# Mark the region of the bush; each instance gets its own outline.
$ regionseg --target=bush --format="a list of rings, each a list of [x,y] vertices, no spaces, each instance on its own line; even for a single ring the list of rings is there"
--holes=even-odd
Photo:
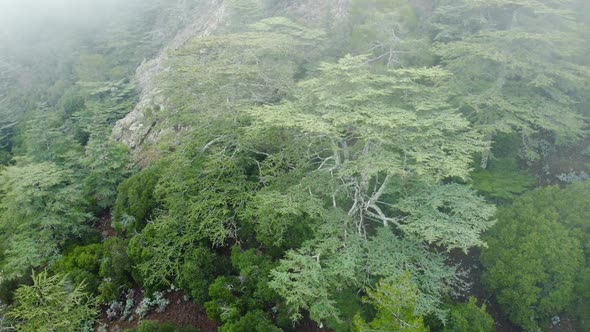
[[[115,202],[113,214],[113,227],[119,232],[130,234],[136,231],[140,231],[145,225],[145,221],[150,217],[152,212],[157,205],[157,201],[154,195],[154,190],[160,176],[158,167],[151,167],[132,176],[121,183],[118,188],[118,194]]]
[[[131,265],[127,256],[126,251],[127,243],[121,239],[115,238],[111,238],[100,244],[94,244],[75,247],[65,254],[63,258],[55,263],[52,269],[58,273],[67,274],[69,279],[73,282],[77,284],[84,282],[86,285],[86,290],[91,293],[98,294],[100,302],[107,302],[115,300],[120,294],[121,290],[130,286],[131,276]]]
[[[152,298],[146,297],[142,300],[138,306],[135,311],[138,316],[142,319],[154,308],[156,312],[160,313],[164,312],[166,308],[170,302],[168,299],[164,298],[164,294],[161,292],[154,292],[153,296]]]
[[[132,279],[131,274],[132,266],[126,252],[127,242],[117,238],[108,238],[103,244],[103,256],[100,264],[99,275],[102,279],[101,285],[99,286],[100,300],[104,302],[112,301],[118,298],[122,290],[130,287]]]
[[[162,323],[158,323],[160,322],[146,320],[141,322],[137,328],[124,330],[127,332],[198,332],[199,330],[194,328],[186,327],[178,327],[172,323],[168,322]]]
[[[205,248],[197,248],[192,250],[184,256],[184,261],[181,267],[177,280],[178,285],[190,295],[194,302],[201,304],[208,300],[208,289],[210,284],[214,278],[216,270],[216,256],[207,249]]]
[[[485,287],[496,295],[499,304],[510,319],[518,325],[526,329],[536,329],[549,322],[550,318],[560,313],[573,303],[575,296],[574,288],[577,276],[584,266],[584,256],[579,242],[575,237],[560,221],[564,214],[552,207],[555,203],[547,193],[558,188],[549,188],[534,191],[517,199],[513,205],[500,210],[498,214],[498,222],[487,238],[488,248],[483,250],[481,258],[484,268],[482,279]],[[570,201],[570,207],[578,208]]]
[[[26,274],[17,278],[1,280],[0,285],[0,303],[4,304],[9,305],[13,303],[14,293],[19,286],[24,285],[30,285],[32,282],[30,275]]]
[[[472,174],[473,183],[473,187],[481,192],[485,193],[488,197],[502,201],[509,201],[530,189],[535,184],[536,180],[532,175],[525,171],[519,169],[517,163],[516,159],[510,158],[491,160],[487,169],[483,170],[478,170]]]
[[[492,317],[487,313],[485,303],[480,307],[477,306],[477,300],[471,296],[467,302],[462,304],[458,304],[451,307],[449,318],[447,323],[443,331],[446,332],[491,332],[495,331],[495,325]]]
[[[244,331],[261,332],[279,332],[283,330],[275,326],[265,313],[261,310],[256,310],[247,313],[247,314],[241,317],[238,321],[224,324],[219,330],[221,332],[240,332]]]
[[[240,287],[239,281],[236,278],[223,276],[217,278],[209,287],[209,296],[211,300],[205,303],[205,309],[209,318],[220,322],[233,321],[239,319],[241,310],[244,307],[240,305],[238,296]]]
[[[59,260],[53,265],[52,270],[57,273],[67,275],[72,282],[77,284],[85,282],[87,292],[97,294],[100,283],[99,272],[100,262],[103,256],[103,248],[101,244],[90,244],[92,245],[74,247],[65,253],[62,259]]]

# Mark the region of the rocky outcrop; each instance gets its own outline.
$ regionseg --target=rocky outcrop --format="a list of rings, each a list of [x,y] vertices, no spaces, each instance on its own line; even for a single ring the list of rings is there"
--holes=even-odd
[[[165,97],[159,89],[157,79],[162,72],[166,70],[166,61],[171,52],[181,47],[192,38],[209,35],[222,23],[225,11],[222,0],[206,0],[191,10],[189,24],[178,32],[174,38],[159,53],[155,58],[144,62],[138,67],[135,77],[140,91],[140,98],[133,110],[122,119],[117,122],[113,130],[113,138],[123,143],[134,151],[138,151],[144,143],[155,143],[166,131],[165,126],[156,126],[157,122],[147,113],[166,107]],[[165,121],[164,118],[157,121]]]
[[[189,12],[188,24],[184,28],[180,29],[176,35],[158,54],[155,58],[144,62],[138,67],[135,78],[140,91],[140,100],[133,110],[122,119],[117,122],[113,130],[113,138],[127,145],[135,154],[138,159],[145,161],[146,157],[141,155],[147,146],[155,144],[165,135],[175,130],[166,125],[166,119],[158,116],[158,111],[166,109],[166,97],[158,86],[158,76],[167,70],[166,64],[171,52],[180,48],[192,39],[209,35],[218,28],[224,24],[227,16],[223,0],[200,0],[200,4]],[[276,3],[273,14],[279,16],[291,16],[307,22],[318,22],[326,17],[327,12],[331,12],[331,17],[337,20],[345,17],[351,0],[283,0]]]

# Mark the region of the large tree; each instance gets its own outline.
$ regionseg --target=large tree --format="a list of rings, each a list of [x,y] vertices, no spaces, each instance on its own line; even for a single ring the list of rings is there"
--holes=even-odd
[[[574,10],[575,1],[530,0],[526,1],[500,0],[491,1],[469,0],[446,0],[440,2],[433,18],[435,51],[444,66],[453,73],[453,78],[449,83],[457,95],[454,101],[490,142],[497,133],[518,132],[522,137],[524,157],[533,160],[542,154],[540,139],[570,144],[584,135],[584,124],[578,106],[586,98],[588,86],[586,82],[590,74],[590,68],[579,60],[588,52],[581,34],[583,30],[576,18]],[[487,166],[488,155],[484,154],[482,166]]]
[[[455,248],[467,249],[478,244],[477,235],[491,225],[489,221],[493,210],[489,208],[469,190],[456,186],[440,187],[441,180],[453,177],[467,179],[472,155],[486,147],[478,134],[471,129],[468,122],[447,103],[448,95],[445,88],[449,73],[439,68],[392,69],[381,73],[372,71],[366,56],[348,56],[335,63],[321,64],[319,76],[301,83],[293,98],[279,105],[256,108],[248,112],[256,122],[256,129],[277,128],[294,129],[300,132],[293,137],[295,144],[306,141],[310,148],[299,157],[309,160],[314,168],[310,170],[310,177],[328,175],[333,184],[321,194],[331,197],[333,206],[346,209],[360,235],[364,236],[367,227],[373,227],[375,222],[384,226],[398,227],[429,241]],[[409,198],[393,209],[384,197],[397,187],[411,187],[418,196],[439,208],[438,218],[421,218],[426,212],[413,209]],[[440,229],[437,225],[444,218],[467,225],[455,230],[466,235],[462,241],[457,241],[459,234],[445,235],[448,229]],[[425,192],[437,190],[450,197],[446,198],[428,196]],[[456,214],[457,208],[480,210],[476,213]],[[421,192],[415,181],[434,187]],[[391,213],[397,208],[408,214]],[[460,196],[464,206],[456,205]]]
[[[271,184],[257,194],[257,200],[272,202],[276,208],[273,213],[257,217],[254,221],[259,233],[269,227],[276,237],[296,231],[294,219],[311,227],[313,237],[296,250],[290,251],[273,272],[272,286],[294,310],[293,319],[299,318],[299,309],[307,309],[315,321],[338,320],[339,308],[333,296],[343,289],[361,289],[376,282],[380,278],[396,278],[409,271],[411,282],[420,290],[415,309],[420,314],[434,313],[444,320],[445,314],[440,308],[440,299],[456,282],[456,271],[444,265],[444,255],[430,253],[424,242],[440,245],[447,250],[458,248],[467,251],[470,247],[482,245],[479,234],[492,225],[493,208],[464,186],[443,181],[468,177],[472,154],[485,148],[479,136],[447,101],[447,72],[439,68],[385,69],[372,68],[368,56],[347,56],[336,63],[322,63],[317,77],[301,82],[292,97],[281,104],[255,108],[247,112],[254,119],[254,129],[261,133],[277,130],[292,143],[303,149],[283,149],[271,151],[261,163],[261,169],[274,168],[284,160],[289,165],[265,179]],[[307,161],[293,164],[292,159]]]

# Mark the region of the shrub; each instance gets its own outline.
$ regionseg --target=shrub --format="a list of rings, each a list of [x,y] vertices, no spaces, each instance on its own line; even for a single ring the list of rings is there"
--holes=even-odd
[[[481,258],[484,268],[482,279],[486,288],[495,293],[499,304],[511,320],[525,329],[538,329],[540,325],[547,324],[551,317],[560,313],[573,303],[575,296],[574,289],[576,277],[584,265],[584,256],[579,242],[575,237],[560,221],[564,214],[552,207],[555,203],[547,192],[559,189],[550,188],[537,190],[519,198],[512,205],[500,210],[498,214],[498,223],[490,232],[487,240],[489,247],[483,250]],[[570,202],[571,206],[577,209],[576,205]]]
[[[88,172],[83,184],[85,198],[89,201],[97,213],[101,212],[112,206],[115,201],[117,194],[117,188],[121,182],[125,180],[132,172],[132,167],[128,149],[122,144],[116,144],[95,135],[91,135],[90,139],[85,148],[86,155],[82,160],[82,164]]]
[[[140,231],[145,225],[145,221],[150,217],[152,212],[157,205],[157,201],[154,195],[154,190],[160,176],[158,167],[151,167],[132,176],[121,183],[118,188],[118,194],[115,202],[113,214],[113,227],[119,232],[131,234],[135,231]]]
[[[181,267],[177,280],[179,286],[190,294],[194,302],[201,304],[208,300],[208,287],[214,278],[216,270],[216,256],[207,249],[205,248],[196,248],[187,253],[184,257],[184,261]]]
[[[99,272],[100,262],[103,256],[103,248],[101,244],[92,244],[85,246],[78,246],[74,247],[65,253],[62,259],[59,260],[53,265],[52,270],[58,273],[68,275],[68,278],[73,282],[77,284],[85,281],[86,291],[97,294],[98,288],[101,282],[99,276]]]
[[[473,184],[474,188],[484,193],[491,198],[499,200],[509,201],[528,190],[535,184],[536,180],[534,177],[525,171],[519,169],[517,163],[516,159],[510,158],[502,158],[491,161],[487,169],[482,170],[478,170],[472,174]]]
[[[221,332],[240,332],[244,331],[261,332],[279,332],[283,330],[275,326],[265,313],[261,310],[255,310],[247,313],[235,322],[226,323],[218,330]]]
[[[141,322],[137,328],[125,330],[125,332],[198,332],[199,330],[194,328],[186,327],[179,327],[170,322],[160,323],[159,322],[146,320]]]
[[[164,312],[166,308],[170,302],[169,300],[165,299],[162,292],[154,292],[153,298],[145,297],[140,303],[137,308],[135,312],[140,318],[144,318],[151,310],[155,308],[155,311],[159,313]]]
[[[57,272],[67,274],[69,279],[75,283],[85,283],[87,291],[99,295],[99,301],[104,302],[109,302],[117,299],[120,294],[121,290],[130,286],[131,276],[131,265],[127,256],[126,251],[127,243],[121,239],[115,238],[111,238],[100,244],[94,244],[75,247],[65,254],[63,258],[55,263],[52,269]]]
[[[131,274],[131,263],[126,252],[127,242],[117,238],[108,238],[103,244],[103,256],[100,264],[99,275],[102,279],[102,283],[99,287],[100,299],[105,302],[111,301],[118,298],[122,289],[130,288],[132,279]]]
[[[450,312],[449,318],[443,332],[491,332],[495,331],[494,319],[487,313],[485,303],[480,307],[477,306],[477,300],[471,296],[468,301],[468,302],[452,306]]]

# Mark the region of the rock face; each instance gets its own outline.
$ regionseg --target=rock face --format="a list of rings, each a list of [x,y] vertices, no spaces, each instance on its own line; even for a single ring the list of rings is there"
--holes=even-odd
[[[224,0],[200,0],[198,5],[182,16],[188,17],[186,26],[178,31],[174,38],[161,50],[155,58],[144,62],[138,67],[135,77],[140,91],[140,99],[138,103],[130,113],[116,123],[112,134],[114,139],[127,145],[134,153],[138,160],[147,159],[143,155],[146,146],[156,144],[162,136],[173,131],[175,129],[165,127],[166,119],[158,118],[157,111],[166,108],[166,97],[159,88],[157,78],[167,70],[166,63],[170,53],[180,48],[192,39],[209,35],[225,23],[227,17],[225,7]],[[271,11],[277,16],[282,16],[286,15],[297,18],[303,21],[316,22],[326,17],[326,12],[331,11],[333,19],[341,19],[346,16],[350,0],[278,0]]]
[[[156,121],[147,118],[146,110],[160,109],[166,107],[165,98],[158,86],[157,81],[159,74],[166,70],[165,65],[169,53],[181,47],[192,38],[211,34],[223,21],[225,9],[222,0],[204,0],[189,13],[189,24],[178,32],[174,38],[159,53],[155,58],[144,62],[138,67],[135,77],[140,90],[140,100],[133,110],[122,119],[117,122],[113,130],[113,138],[123,143],[134,151],[138,151],[144,143],[155,143],[162,134],[164,129],[156,129]]]

